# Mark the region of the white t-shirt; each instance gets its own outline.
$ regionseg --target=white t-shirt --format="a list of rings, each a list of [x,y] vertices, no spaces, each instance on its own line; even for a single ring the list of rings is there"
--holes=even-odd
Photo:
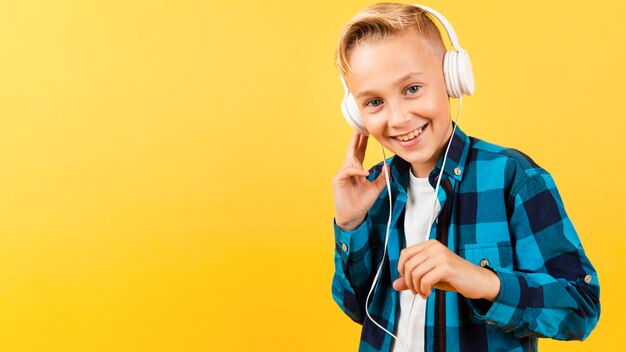
[[[418,178],[409,170],[408,200],[406,204],[404,224],[406,248],[427,240],[430,227],[428,223],[432,214],[435,197],[434,189],[430,184],[427,178]],[[409,289],[399,293],[399,317],[396,331],[396,335],[402,343],[406,345],[407,350],[403,351],[400,343],[393,343],[392,352],[405,352],[424,351],[425,317],[426,302],[418,295],[414,296]],[[440,208],[439,202],[437,202],[434,215],[439,212]],[[411,312],[412,303],[413,307]]]

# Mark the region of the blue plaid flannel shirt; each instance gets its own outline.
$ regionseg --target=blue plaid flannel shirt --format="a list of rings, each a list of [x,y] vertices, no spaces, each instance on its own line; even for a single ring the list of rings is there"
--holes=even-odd
[[[431,227],[430,238],[438,240],[466,260],[494,271],[501,281],[501,289],[496,301],[468,299],[455,292],[437,290],[427,298],[425,338],[426,351],[536,351],[539,336],[563,340],[584,340],[597,324],[600,312],[598,275],[586,255],[579,238],[566,212],[552,176],[520,151],[499,146],[468,136],[457,127],[454,135],[437,197],[441,206],[437,222]],[[365,313],[365,301],[378,266],[384,260],[380,281],[370,299],[369,314],[383,326],[394,333],[398,315],[398,294],[390,285],[398,277],[397,266],[400,250],[405,247],[403,223],[410,164],[396,155],[387,160],[391,167],[391,189],[393,201],[393,212],[386,258],[382,258],[389,208],[387,189],[382,192],[359,227],[351,231],[342,231],[334,222],[335,246],[334,260],[335,271],[332,283],[332,296],[341,309],[353,320],[362,325],[360,351],[389,351],[392,338],[372,323]],[[428,177],[434,188],[442,163],[443,155]],[[370,168],[369,181],[375,179],[382,170],[382,162]]]

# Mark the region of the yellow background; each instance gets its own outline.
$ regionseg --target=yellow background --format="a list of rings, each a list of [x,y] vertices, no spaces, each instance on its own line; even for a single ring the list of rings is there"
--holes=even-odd
[[[370,1],[360,1],[100,1],[1,1],[0,6],[0,243],[0,351],[356,351],[360,329],[332,301],[333,250],[331,177],[341,168],[351,130],[339,112],[342,90],[332,59],[340,27]],[[618,1],[438,1],[424,3],[442,12],[454,26],[465,49],[471,54],[476,78],[476,96],[465,99],[460,124],[468,134],[524,151],[554,175],[571,217],[601,280],[602,315],[598,327],[585,342],[540,341],[542,351],[611,351],[623,335],[626,237],[624,212],[626,165],[624,86],[626,80],[625,3]],[[365,167],[381,160],[379,145],[371,139]]]

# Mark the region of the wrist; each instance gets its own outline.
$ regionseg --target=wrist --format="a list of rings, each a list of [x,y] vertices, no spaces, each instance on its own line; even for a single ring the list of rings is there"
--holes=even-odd
[[[354,230],[360,226],[363,222],[365,218],[354,221],[352,221],[344,222],[336,219],[335,217],[335,222],[340,229],[345,232]]]
[[[482,297],[483,298],[493,303],[497,298],[500,292],[501,285],[500,280],[498,276],[495,272],[490,269],[481,267],[481,271],[485,278],[484,283],[485,281],[485,289],[484,293]]]

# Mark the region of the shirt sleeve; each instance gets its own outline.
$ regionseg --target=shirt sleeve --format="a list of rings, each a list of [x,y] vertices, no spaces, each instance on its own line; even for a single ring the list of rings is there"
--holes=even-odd
[[[579,238],[567,214],[553,179],[546,171],[528,177],[515,189],[511,192],[512,211],[510,221],[510,229],[514,251],[514,262],[513,269],[486,266],[498,275],[501,285],[500,293],[493,303],[488,303],[484,300],[469,300],[474,314],[477,318],[496,325],[520,338],[527,336],[546,337],[562,340],[584,340],[596,326],[600,315],[599,288],[598,275],[586,255]]]
[[[334,257],[335,271],[332,283],[332,297],[339,306],[351,319],[362,325],[365,314],[365,302],[371,281],[372,265],[372,256],[370,248],[370,237],[372,230],[372,224],[368,213],[363,222],[356,229],[349,231],[344,231],[333,221],[335,240],[335,248]]]

